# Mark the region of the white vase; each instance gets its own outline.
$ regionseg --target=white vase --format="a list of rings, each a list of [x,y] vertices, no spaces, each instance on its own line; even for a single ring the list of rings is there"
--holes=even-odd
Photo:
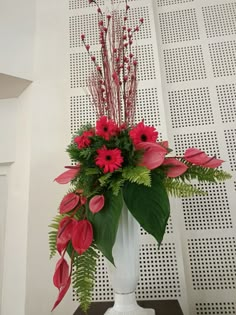
[[[123,209],[122,210],[119,224],[115,243],[113,249],[113,255],[116,268],[109,262],[107,262],[107,267],[110,281],[114,291],[114,306],[106,311],[105,315],[155,315],[155,311],[151,309],[146,309],[142,308],[136,303],[135,292],[139,277],[139,224],[129,211],[124,203]]]

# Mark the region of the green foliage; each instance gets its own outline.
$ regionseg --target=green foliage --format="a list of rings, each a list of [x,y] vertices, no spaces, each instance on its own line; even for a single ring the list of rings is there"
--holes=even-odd
[[[56,243],[57,239],[57,234],[59,226],[60,221],[67,216],[64,214],[58,214],[57,216],[53,218],[52,223],[48,226],[54,230],[49,231],[49,245],[50,255],[50,259],[54,257],[57,251]]]
[[[100,183],[100,184],[102,187],[106,185],[109,179],[111,178],[112,174],[113,173],[108,173],[104,175],[99,178],[98,180]]]
[[[140,185],[144,185],[150,187],[151,185],[151,171],[145,167],[141,166],[137,166],[135,167],[128,167],[124,168],[122,174],[123,178],[131,182],[132,183],[136,183]]]
[[[118,194],[119,194],[122,187],[124,185],[125,179],[121,177],[119,177],[114,179],[113,179],[111,183],[110,184],[109,188],[111,189],[113,194],[116,196],[118,196]]]
[[[216,183],[219,181],[224,181],[231,178],[230,174],[222,170],[217,169],[209,168],[193,165],[189,164],[191,163],[186,163],[188,167],[187,171],[182,175],[181,174],[180,179],[189,181],[193,179],[195,179],[199,181],[200,182],[212,182]]]
[[[145,230],[152,235],[153,235],[160,245],[163,238],[165,231],[170,212],[169,199],[161,178],[156,172],[152,172],[151,176],[152,186],[150,187],[145,186],[134,183],[126,182],[123,189],[123,194],[124,200],[129,210],[136,219]]]
[[[178,198],[185,197],[190,197],[194,195],[207,195],[207,192],[201,190],[196,187],[195,187],[190,184],[183,182],[179,182],[181,181],[174,179],[176,178],[166,178],[163,183],[166,189],[169,194],[175,197],[180,197]]]
[[[108,260],[112,263],[114,263],[112,254],[112,250],[116,237],[119,221],[120,216],[123,204],[123,201],[121,191],[117,197],[109,191],[104,194],[105,198],[105,204],[103,208],[99,213],[93,214],[89,209],[88,204],[86,213],[89,220],[92,223],[94,232],[94,241],[97,247]]]
[[[95,275],[98,255],[96,249],[92,244],[82,255],[78,255],[75,251],[73,262],[72,281],[72,285],[76,293],[79,298],[80,304],[80,308],[85,312],[87,312],[91,303],[92,292],[95,280]]]

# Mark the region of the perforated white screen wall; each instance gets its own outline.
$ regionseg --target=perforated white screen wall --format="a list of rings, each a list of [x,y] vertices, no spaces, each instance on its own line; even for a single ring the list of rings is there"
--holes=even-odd
[[[185,315],[236,314],[235,285],[236,262],[235,257],[235,193],[236,187],[235,172],[236,168],[235,155],[236,131],[235,127],[236,97],[236,65],[235,40],[236,28],[235,1],[213,0],[131,0],[130,4],[132,12],[131,25],[135,26],[141,16],[146,22],[137,37],[135,44],[139,61],[139,84],[138,89],[136,123],[145,118],[146,123],[157,127],[161,141],[168,138],[177,155],[183,154],[186,147],[197,147],[226,161],[223,168],[233,173],[234,180],[219,184],[203,184],[199,187],[205,189],[210,193],[206,196],[201,196],[172,202],[172,211],[164,241],[159,250],[154,239],[141,229],[140,268],[140,279],[136,294],[139,299],[178,299],[183,309]],[[86,90],[86,80],[93,66],[80,40],[80,34],[84,33],[91,47],[92,54],[99,58],[96,7],[89,5],[87,0],[68,0],[68,41],[70,76],[70,95],[69,100],[71,115],[71,129],[72,133],[88,122],[95,123],[96,118],[92,111],[92,101]],[[97,273],[97,280],[93,296],[94,300],[112,300],[113,293],[108,280],[104,258],[100,257]],[[125,0],[112,0],[121,15]],[[110,6],[110,0],[97,0],[106,12]]]
[[[219,184],[198,184],[198,187],[208,191],[208,195],[182,199],[176,206],[173,217],[178,210],[179,216],[178,227],[181,231],[183,260],[185,267],[189,309],[185,314],[196,315],[225,314],[236,314],[236,270],[235,237],[236,233],[235,194],[235,163],[236,139],[235,124],[236,102],[235,85],[236,49],[235,45],[236,25],[236,2],[219,0],[167,1],[156,0],[157,36],[160,50],[161,66],[161,72],[163,76],[163,93],[166,106],[167,122],[170,141],[177,155],[182,155],[187,147],[197,147],[226,161],[222,168],[232,173],[234,180]]]

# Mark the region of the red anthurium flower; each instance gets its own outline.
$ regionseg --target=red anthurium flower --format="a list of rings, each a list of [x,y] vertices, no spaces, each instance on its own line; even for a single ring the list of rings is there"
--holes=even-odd
[[[103,195],[97,195],[93,197],[92,197],[89,203],[89,207],[91,212],[96,213],[98,212],[104,207],[105,199]]]
[[[79,202],[80,198],[79,195],[78,195],[74,193],[70,193],[66,195],[61,202],[60,205],[59,210],[60,208],[60,213],[66,213],[72,210],[76,207]]]
[[[97,150],[98,156],[96,157],[95,164],[102,168],[104,167],[104,173],[111,172],[112,172],[117,169],[120,168],[123,161],[123,158],[121,154],[121,150],[117,149],[108,149],[104,146],[103,148]]]
[[[215,168],[220,166],[224,161],[219,159],[217,159],[214,157],[210,157],[204,152],[198,149],[194,148],[190,148],[188,149],[187,149],[184,155],[185,160],[193,164],[198,165],[204,167]]]
[[[142,142],[151,142],[155,143],[157,139],[158,133],[154,127],[149,126],[145,126],[143,122],[139,122],[134,128],[130,130],[129,134],[134,144],[135,145],[136,145]]]
[[[61,184],[65,184],[69,183],[72,179],[74,179],[79,172],[80,170],[80,166],[79,164],[75,166],[72,166],[69,170],[64,172],[56,178],[54,179],[57,183]],[[67,167],[65,168],[69,168],[71,167]]]
[[[56,287],[60,290],[61,287],[65,286],[66,283],[69,276],[69,266],[64,257],[61,257],[57,263],[56,266],[53,278],[53,282],[55,286]]]
[[[106,140],[107,140],[111,139],[109,138],[116,135],[119,131],[119,129],[115,122],[113,120],[109,120],[106,116],[102,116],[96,123],[96,133],[97,135],[102,137]]]
[[[54,310],[61,301],[70,287],[71,279],[69,272],[69,268],[68,264],[63,257],[61,257],[56,266],[55,272],[53,278],[53,282],[55,286],[59,289],[59,293],[56,301],[53,306],[52,311]]]
[[[66,247],[71,239],[72,235],[73,228],[74,224],[75,221],[69,217],[65,217],[60,221],[58,230],[57,239],[56,246],[57,244],[57,249],[60,255]]]
[[[88,249],[91,244],[93,240],[93,229],[91,223],[87,220],[83,220],[75,222],[72,235],[72,243],[73,247],[77,253],[78,252],[80,255],[82,254]]]
[[[75,137],[74,140],[74,141],[77,145],[79,149],[82,149],[87,147],[91,144],[91,140],[92,139],[88,138],[94,136],[94,132],[91,130],[89,131],[84,131],[82,135],[80,136]]]
[[[168,152],[164,147],[157,143],[147,142],[142,142],[136,145],[136,149],[140,150],[144,150],[144,154],[140,163],[141,166],[144,166],[151,170],[156,168],[160,166],[164,161],[165,156]]]
[[[185,164],[178,160],[170,157],[165,159],[162,165],[164,165],[168,166],[167,172],[167,176],[173,178],[177,177],[185,173],[188,168]]]

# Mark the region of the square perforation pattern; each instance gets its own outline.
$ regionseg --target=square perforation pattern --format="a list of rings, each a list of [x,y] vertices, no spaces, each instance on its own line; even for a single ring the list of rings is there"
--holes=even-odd
[[[91,5],[95,6],[95,4],[89,4],[89,1],[87,0],[69,0],[69,9],[71,10],[75,10],[77,9],[90,7]],[[103,0],[97,0],[97,3],[101,6],[105,4],[105,1]]]
[[[206,125],[214,124],[213,112],[211,102],[210,95],[208,87],[201,88],[182,90],[172,91],[168,92],[169,103],[172,125],[173,128],[188,127]]]
[[[236,171],[236,129],[230,129],[228,130],[224,130],[225,142],[226,142],[228,155],[231,169],[232,171]]]
[[[227,3],[223,4],[215,5],[204,7],[202,9],[207,37],[210,38],[220,36],[224,36],[229,35],[236,34],[236,3],[234,2],[230,2],[232,3]]]
[[[174,135],[175,151],[177,155],[183,155],[185,150],[188,148],[194,147],[204,151],[208,155],[212,156],[216,155],[218,159],[219,158],[220,158],[219,146],[217,136],[215,131],[211,131],[209,132],[187,133],[186,134]]]
[[[70,16],[69,19],[69,30],[70,48],[74,48],[84,46],[84,45],[81,39],[81,34],[85,34],[86,38],[86,40],[85,38],[86,44],[93,45],[98,45],[99,43],[99,28],[94,28],[95,25],[98,25],[98,16],[95,12],[95,14],[85,14],[77,16]]]
[[[227,192],[227,190],[224,183],[220,183],[216,184],[212,183],[210,184],[198,184],[197,187],[204,191],[207,191],[208,195],[206,196],[195,196],[191,198],[183,198],[182,201],[184,221],[186,230],[194,230],[217,229],[225,229],[232,228],[232,221]]]
[[[165,67],[167,83],[172,83],[184,81],[197,80],[206,78],[206,73],[203,55],[202,48],[201,46],[189,46],[185,47],[170,49],[163,50]]]
[[[207,303],[197,303],[195,304],[196,308],[196,315],[229,315],[236,314],[236,306],[235,302],[209,302]]]
[[[193,289],[196,290],[236,289],[236,243],[234,237],[223,237],[221,238],[216,238],[194,239],[188,240],[188,245],[189,257],[191,269],[192,281]]]
[[[193,0],[157,0],[157,3],[159,7],[161,6],[165,6],[179,4],[191,2],[195,1]]]
[[[136,46],[135,56],[140,56],[138,60],[138,76],[137,74],[138,81],[145,80],[151,80],[156,79],[156,72],[157,74],[156,67],[156,63],[154,57],[153,47],[151,43],[147,45],[140,45]]]
[[[173,225],[171,217],[169,217],[167,226],[166,227],[166,233],[168,234],[173,233]],[[140,231],[141,235],[148,235],[148,233],[141,227],[140,226]]]
[[[223,123],[231,123],[236,121],[236,85],[234,84],[227,84],[225,85],[220,85],[216,86],[219,108],[220,108],[221,118]]]
[[[177,260],[177,256],[175,247],[175,243],[163,243],[158,250],[158,245],[154,244],[143,244],[140,251],[140,281],[139,281],[136,293],[138,299],[143,300],[145,299],[176,298],[181,296],[180,282],[179,278]]]
[[[157,128],[161,125],[161,122],[159,110],[158,96],[158,92],[157,88],[149,88],[147,89],[139,89],[137,93],[136,104],[136,112],[135,121],[136,123],[141,122],[145,117],[145,124],[149,125],[154,126]]]
[[[196,40],[200,38],[199,33],[197,19],[195,9],[185,9],[187,10],[176,11],[172,11],[159,14],[160,26],[162,41],[163,44],[193,40]]]
[[[84,125],[85,125],[90,122],[93,125],[95,125],[96,118],[94,113],[92,109],[92,100],[90,96],[88,95],[84,95],[80,96],[72,96],[70,99],[70,109],[71,129],[71,133],[73,134]]]
[[[91,60],[87,52],[82,52],[80,53],[74,53],[70,54],[70,78],[71,88],[75,88],[84,87],[87,85],[87,81],[91,75],[92,72],[96,70],[94,64]],[[98,51],[91,52],[91,54],[95,56],[99,65],[101,64],[101,59],[100,52]]]
[[[209,44],[209,47],[211,60],[214,78],[215,77],[227,76],[236,75],[236,41],[227,41],[225,42],[221,42]]]

